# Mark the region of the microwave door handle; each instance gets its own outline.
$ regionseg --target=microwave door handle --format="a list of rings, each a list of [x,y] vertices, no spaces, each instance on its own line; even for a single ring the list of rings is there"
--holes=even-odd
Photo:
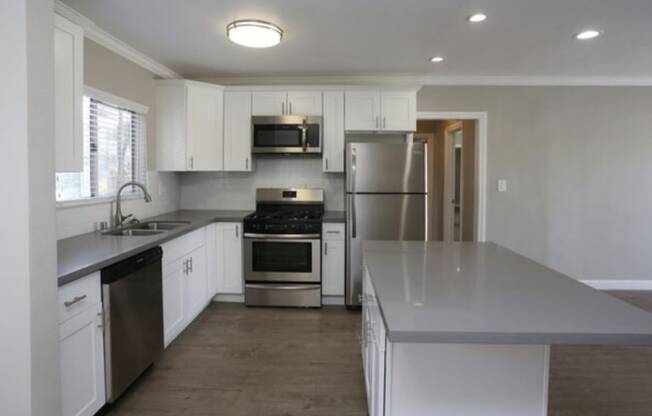
[[[308,146],[307,139],[307,127],[304,120],[304,123],[300,129],[301,129],[301,141],[303,152],[306,152]]]

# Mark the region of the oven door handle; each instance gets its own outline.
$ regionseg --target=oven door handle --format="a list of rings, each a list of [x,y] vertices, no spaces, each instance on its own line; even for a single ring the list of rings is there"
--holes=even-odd
[[[273,234],[251,233],[244,233],[243,236],[245,238],[268,239],[295,240],[300,240],[317,239],[321,238],[321,234]]]
[[[248,288],[257,289],[280,290],[297,290],[316,289],[320,288],[318,284],[304,285],[276,285],[254,284],[246,284],[245,287]]]

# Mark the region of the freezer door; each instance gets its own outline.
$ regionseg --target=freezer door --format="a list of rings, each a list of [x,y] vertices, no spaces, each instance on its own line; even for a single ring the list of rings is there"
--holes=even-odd
[[[361,143],[353,142],[346,145],[346,179],[347,193],[426,193],[426,145],[422,143],[405,144],[399,143]]]
[[[422,241],[426,239],[426,212],[427,196],[423,194],[392,195],[382,194],[347,194],[347,224],[346,231],[347,235],[346,256],[346,306],[356,306],[360,304],[359,297],[362,286],[362,242],[370,240],[403,240]]]

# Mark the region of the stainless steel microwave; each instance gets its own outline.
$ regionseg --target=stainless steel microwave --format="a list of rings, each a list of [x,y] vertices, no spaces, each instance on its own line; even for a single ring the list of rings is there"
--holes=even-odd
[[[252,116],[253,129],[252,152],[258,154],[320,154],[322,150],[322,118],[315,116],[304,116],[291,115],[287,116]]]

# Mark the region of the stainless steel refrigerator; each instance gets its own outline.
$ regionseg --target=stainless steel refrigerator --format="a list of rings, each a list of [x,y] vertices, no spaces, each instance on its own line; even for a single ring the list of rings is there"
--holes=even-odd
[[[405,144],[401,143],[347,143],[346,150],[346,230],[347,235],[346,254],[346,303],[349,308],[359,306],[362,282],[362,242],[368,240],[425,240],[427,221],[427,186],[426,173],[427,156],[426,145],[422,143]]]

